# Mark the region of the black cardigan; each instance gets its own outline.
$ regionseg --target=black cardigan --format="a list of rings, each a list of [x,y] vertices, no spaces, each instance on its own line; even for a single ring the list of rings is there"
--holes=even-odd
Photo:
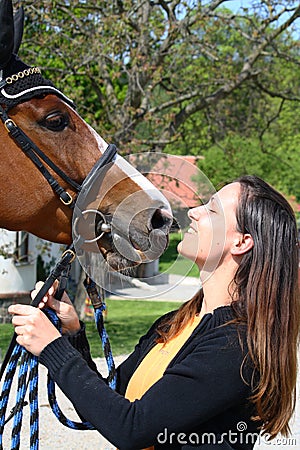
[[[151,387],[140,400],[131,402],[123,397],[129,380],[139,363],[155,344],[157,322],[153,325],[147,334],[141,338],[134,351],[118,369],[118,384],[117,391],[111,390],[96,369],[90,356],[88,343],[83,332],[72,338],[64,336],[55,340],[45,348],[40,356],[40,362],[48,368],[50,375],[74,405],[77,411],[97,429],[103,436],[120,449],[140,449],[153,445],[158,449],[230,449],[249,450],[253,448],[258,432],[259,423],[250,420],[256,412],[248,399],[252,394],[250,386],[253,371],[245,359],[247,352],[245,327],[234,324],[225,324],[233,319],[233,312],[230,306],[216,308],[212,314],[206,314],[190,337],[169,365],[162,378]]]

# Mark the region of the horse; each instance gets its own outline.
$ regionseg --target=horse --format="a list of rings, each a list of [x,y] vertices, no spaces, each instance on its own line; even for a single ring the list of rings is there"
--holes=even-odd
[[[0,136],[1,158],[0,173],[1,183],[0,206],[0,227],[14,231],[23,230],[49,241],[69,245],[74,238],[72,220],[77,197],[85,185],[86,199],[95,188],[89,182],[94,177],[100,159],[111,146],[79,116],[72,101],[68,98],[48,80],[43,77],[39,68],[27,66],[17,55],[22,40],[24,17],[23,9],[19,9],[14,17],[11,0],[0,0],[0,120]],[[100,175],[97,190],[76,217],[84,223],[89,215],[95,239],[91,239],[89,234],[82,239],[88,247],[91,240],[112,268],[117,270],[155,259],[163,252],[168,244],[168,235],[172,220],[170,206],[159,190],[119,155],[112,155],[110,163]],[[76,239],[84,227],[76,220]]]

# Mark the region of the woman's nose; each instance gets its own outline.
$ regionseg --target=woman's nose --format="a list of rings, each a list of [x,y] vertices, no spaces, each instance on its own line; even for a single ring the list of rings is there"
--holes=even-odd
[[[200,206],[193,208],[188,211],[188,217],[192,220],[199,220],[201,213],[202,207]]]

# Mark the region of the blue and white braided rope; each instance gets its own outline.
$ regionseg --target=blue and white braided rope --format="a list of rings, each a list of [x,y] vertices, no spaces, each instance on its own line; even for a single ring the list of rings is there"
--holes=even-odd
[[[18,377],[18,384],[16,398],[16,403],[11,415],[14,419],[11,437],[11,450],[19,450],[20,446],[20,438],[23,415],[23,408],[26,403],[25,396],[29,384],[30,424],[30,450],[38,450],[39,446],[39,421],[38,398],[38,358],[28,352],[22,347],[16,343],[7,366],[0,399],[0,450],[3,450],[3,434],[5,425],[9,419],[5,420],[9,397],[13,380],[19,359],[20,363]],[[101,339],[102,345],[109,371],[108,381],[111,388],[115,390],[116,384],[116,375],[114,362],[107,333],[104,326],[103,315],[105,308],[104,302],[99,309],[95,310],[95,321]],[[94,430],[93,425],[88,422],[75,422],[67,418],[62,412],[56,400],[55,387],[55,382],[48,376],[48,395],[49,403],[53,412],[60,422],[67,427],[76,430]],[[57,328],[61,327],[59,321],[54,311],[48,309],[44,311]]]

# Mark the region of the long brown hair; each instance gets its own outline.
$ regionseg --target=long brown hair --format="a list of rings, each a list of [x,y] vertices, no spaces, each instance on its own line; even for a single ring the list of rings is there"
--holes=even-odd
[[[294,411],[296,396],[297,354],[300,324],[300,310],[298,280],[299,248],[296,220],[292,208],[283,196],[258,177],[244,176],[237,180],[242,188],[236,214],[238,231],[243,234],[250,233],[254,242],[253,249],[245,254],[233,280],[235,290],[232,305],[238,318],[247,322],[247,337],[249,354],[259,374],[259,380],[252,397],[258,416],[264,424],[263,430],[273,438],[280,432],[286,436],[290,431],[288,423]]]
[[[183,328],[187,325],[196,314],[200,312],[203,298],[203,292],[201,288],[190,300],[182,304],[178,310],[173,314],[167,315],[166,320],[162,321],[157,327],[156,331],[159,337],[156,340],[157,343],[166,343],[174,337],[178,335]]]
[[[238,231],[243,234],[250,233],[254,241],[254,248],[244,255],[232,283],[233,300],[232,304],[237,322],[247,324],[247,338],[249,355],[259,376],[257,385],[253,387],[253,395],[251,399],[256,406],[257,418],[263,422],[263,432],[275,437],[280,431],[284,436],[289,433],[289,421],[295,409],[297,365],[297,353],[300,324],[300,310],[298,280],[298,241],[296,221],[292,209],[283,196],[262,180],[255,176],[243,176],[236,180],[242,186],[236,214]],[[191,300],[183,304],[175,314],[158,328],[159,342],[166,342],[178,334],[181,330],[201,308],[204,293],[200,290]]]

